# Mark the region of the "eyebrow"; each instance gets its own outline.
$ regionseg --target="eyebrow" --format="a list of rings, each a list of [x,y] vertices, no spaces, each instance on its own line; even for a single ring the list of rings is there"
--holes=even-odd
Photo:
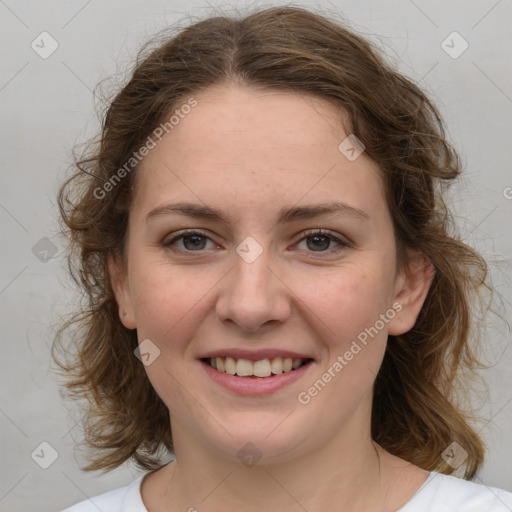
[[[332,202],[303,206],[295,206],[285,207],[280,210],[278,216],[277,224],[290,223],[294,221],[309,219],[332,214],[339,214],[359,220],[369,220],[370,216],[362,210],[353,207],[342,202]],[[233,223],[233,218],[227,215],[220,210],[204,205],[185,202],[178,202],[180,203],[169,204],[157,207],[151,210],[145,217],[146,222],[159,215],[174,214],[205,220],[211,220],[219,222],[227,226]]]

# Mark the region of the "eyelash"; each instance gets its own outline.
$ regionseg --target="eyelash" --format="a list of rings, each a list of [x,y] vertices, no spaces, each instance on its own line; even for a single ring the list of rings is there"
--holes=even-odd
[[[324,254],[337,253],[345,248],[350,247],[349,243],[333,235],[331,231],[320,229],[313,229],[311,230],[307,230],[301,233],[302,238],[297,243],[309,238],[316,236],[322,236],[327,238],[331,241],[335,242],[339,245],[334,249],[323,251],[308,251],[313,253]],[[197,230],[184,230],[177,233],[172,239],[164,241],[162,245],[173,252],[180,254],[188,254],[196,252],[204,252],[201,250],[195,251],[172,248],[172,245],[181,239],[190,236],[198,235],[207,239],[211,239],[204,233]]]

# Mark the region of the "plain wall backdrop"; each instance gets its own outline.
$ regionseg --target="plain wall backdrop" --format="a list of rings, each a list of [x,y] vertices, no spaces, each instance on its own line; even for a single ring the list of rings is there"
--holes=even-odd
[[[58,314],[67,312],[74,299],[66,277],[63,240],[58,236],[56,192],[72,159],[70,148],[96,134],[99,127],[92,90],[100,80],[118,73],[117,82],[122,83],[140,45],[159,30],[188,16],[205,16],[220,8],[268,7],[279,2],[209,4],[205,1],[125,0],[50,0],[46,1],[0,0],[0,37],[1,171],[0,208],[2,260],[0,269],[1,341],[0,433],[1,440],[0,512],[57,511],[75,502],[130,482],[139,473],[130,465],[106,475],[82,472],[78,467],[85,459],[76,446],[80,439],[79,412],[61,398],[58,380],[52,371],[49,350],[52,340],[52,325]],[[465,176],[452,195],[462,239],[479,249],[490,262],[493,283],[501,295],[502,315],[511,323],[512,194],[512,40],[511,36],[512,2],[500,0],[463,1],[419,0],[339,0],[330,2],[295,2],[299,5],[342,15],[354,28],[385,47],[398,68],[427,91],[442,112],[450,138],[465,162]],[[490,368],[481,373],[488,385],[476,412],[483,418],[478,428],[488,446],[486,462],[476,481],[512,491],[512,356],[510,326],[490,315],[484,345]]]

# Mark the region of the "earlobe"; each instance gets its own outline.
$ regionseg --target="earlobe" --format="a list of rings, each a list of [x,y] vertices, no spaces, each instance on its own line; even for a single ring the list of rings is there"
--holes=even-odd
[[[136,329],[136,325],[131,296],[127,281],[125,269],[120,257],[116,255],[109,255],[107,260],[110,279],[118,307],[119,315],[121,321],[124,326],[129,329]]]
[[[401,304],[401,310],[389,324],[388,334],[395,335],[404,334],[413,328],[419,314],[426,298],[435,275],[435,269],[430,259],[422,252],[416,251],[405,269],[397,279],[398,285],[398,289],[393,301]]]

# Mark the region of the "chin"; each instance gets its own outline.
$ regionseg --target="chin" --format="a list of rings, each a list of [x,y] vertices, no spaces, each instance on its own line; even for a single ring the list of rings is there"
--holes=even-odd
[[[245,464],[244,460],[247,456],[252,461],[257,460],[258,464],[271,464],[290,460],[307,451],[314,448],[315,440],[315,430],[318,435],[318,427],[312,418],[306,422],[312,424],[298,424],[293,412],[288,416],[289,412],[276,414],[264,413],[256,411],[252,413],[243,413],[224,422],[223,425],[229,425],[227,432],[220,427],[213,430],[209,427],[205,433],[209,444],[229,458]]]

